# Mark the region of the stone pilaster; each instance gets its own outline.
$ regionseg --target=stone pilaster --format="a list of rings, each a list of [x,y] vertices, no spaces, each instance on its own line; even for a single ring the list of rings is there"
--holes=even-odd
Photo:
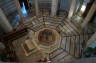
[[[3,12],[1,8],[0,11],[0,26],[3,27],[1,28],[5,30],[3,31],[7,33],[12,31],[13,29],[11,25],[6,17]]]

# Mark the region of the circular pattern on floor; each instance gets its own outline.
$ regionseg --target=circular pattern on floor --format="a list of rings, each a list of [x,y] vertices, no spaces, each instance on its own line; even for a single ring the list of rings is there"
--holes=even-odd
[[[39,49],[40,47],[40,50],[42,50],[47,53],[49,53],[58,48],[59,48],[61,40],[61,37],[58,32],[54,29],[47,28],[43,28],[43,29],[38,30],[40,31],[35,32],[35,33],[32,40],[33,40],[33,41],[36,45]]]
[[[40,44],[44,45],[49,46],[53,44],[54,44],[55,39],[56,41],[55,34],[52,30],[46,29],[44,29],[40,31],[38,35],[38,40]]]

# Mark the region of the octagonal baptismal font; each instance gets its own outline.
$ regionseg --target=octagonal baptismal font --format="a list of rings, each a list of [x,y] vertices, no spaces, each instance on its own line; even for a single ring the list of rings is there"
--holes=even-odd
[[[45,28],[41,29],[39,31],[35,32],[34,36],[33,37],[32,41],[38,49],[42,51],[42,52],[49,53],[50,53],[54,50],[58,48],[59,48],[61,40],[61,36],[59,34],[56,30],[48,28]]]
[[[43,29],[45,30],[40,31],[38,36],[38,40],[40,44],[47,46],[49,46],[53,44],[54,44],[54,43],[56,39],[55,34],[52,30],[47,29]]]

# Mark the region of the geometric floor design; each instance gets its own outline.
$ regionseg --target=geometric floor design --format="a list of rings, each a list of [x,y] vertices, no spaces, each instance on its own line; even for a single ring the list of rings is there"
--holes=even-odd
[[[56,30],[61,36],[62,41],[61,39],[60,43],[60,47],[56,49],[49,54],[49,57],[50,61],[54,62],[67,63],[68,63],[75,60],[80,57],[82,50],[83,46],[82,44],[86,43],[91,36],[91,31],[88,31],[88,33],[80,32],[77,27],[70,22],[64,19],[64,17],[54,17],[42,16],[44,17],[40,17],[38,18],[34,17],[24,22],[24,23],[28,28],[29,26],[29,34],[19,39],[14,41],[13,44],[14,47],[16,51],[16,53],[18,57],[21,62],[30,62],[28,61],[38,62],[42,56],[38,51],[39,50],[34,49],[33,53],[29,56],[27,58],[24,54],[24,51],[22,49],[20,44],[24,42],[25,39],[26,41],[27,37],[31,36],[32,38],[32,34],[33,34],[37,31],[44,28],[48,28]]]

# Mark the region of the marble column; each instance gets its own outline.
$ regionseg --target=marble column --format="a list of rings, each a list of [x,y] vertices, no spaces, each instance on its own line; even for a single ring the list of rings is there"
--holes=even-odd
[[[87,15],[83,21],[83,24],[82,22],[81,26],[83,29],[88,23],[91,19],[96,10],[96,0],[95,0],[90,9]]]
[[[51,14],[52,18],[54,16],[56,16],[58,4],[58,0],[52,0],[52,5],[51,10]]]
[[[38,1],[39,0],[35,0],[35,4],[36,16],[39,16],[39,5],[37,4],[39,4]]]
[[[75,10],[76,4],[76,0],[72,0],[71,3],[69,12],[68,17],[68,19],[72,19],[70,18],[72,17]]]
[[[18,0],[14,0],[17,10],[17,11],[19,15],[21,20],[23,20],[23,16],[24,17],[22,12],[21,9],[20,5]]]
[[[0,25],[2,28],[3,30],[4,28],[4,32],[7,33],[12,31],[13,29],[11,25],[6,17],[3,12],[1,8],[0,11]]]

